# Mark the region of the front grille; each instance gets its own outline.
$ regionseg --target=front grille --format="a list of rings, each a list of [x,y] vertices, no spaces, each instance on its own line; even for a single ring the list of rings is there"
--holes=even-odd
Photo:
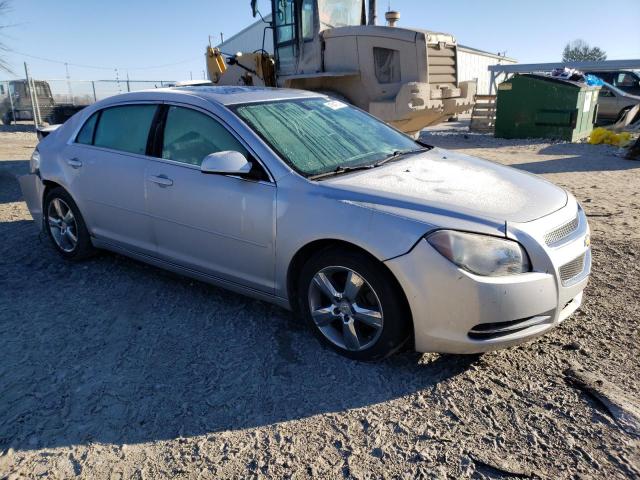
[[[585,267],[585,261],[586,253],[583,254],[571,261],[565,264],[559,268],[560,275],[563,285],[565,285],[569,283],[583,272]]]
[[[547,245],[550,246],[557,244],[563,240],[577,230],[579,225],[579,218],[577,215],[574,219],[547,233],[544,238]]]

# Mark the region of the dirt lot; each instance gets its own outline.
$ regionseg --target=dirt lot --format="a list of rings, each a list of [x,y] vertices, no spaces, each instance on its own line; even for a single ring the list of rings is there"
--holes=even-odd
[[[566,377],[572,362],[618,387],[632,402],[622,405],[630,410],[640,394],[640,163],[621,159],[612,147],[501,140],[454,130],[430,133],[428,140],[437,145],[484,157],[539,174],[571,190],[582,203],[592,223],[594,256],[593,274],[582,309],[553,332],[529,344],[480,356],[419,355],[408,351],[378,364],[353,363],[320,347],[309,332],[282,309],[106,253],[80,265],[61,260],[38,233],[20,194],[14,175],[25,172],[35,135],[4,130],[0,137],[0,478],[40,477],[131,478],[256,478],[383,478],[507,478],[527,475],[548,478],[640,478],[640,432],[615,415]]]

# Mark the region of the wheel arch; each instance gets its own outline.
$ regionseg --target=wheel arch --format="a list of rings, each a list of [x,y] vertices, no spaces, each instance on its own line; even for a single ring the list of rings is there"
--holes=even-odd
[[[67,188],[62,184],[53,180],[45,179],[41,179],[42,183],[44,187],[42,195],[41,203],[43,215],[43,222],[45,217],[45,202],[47,194],[54,188],[61,188],[71,197],[81,214],[83,214],[81,206],[74,194]],[[92,231],[87,220],[83,215],[83,218],[86,225],[90,232]]]
[[[62,185],[54,181],[50,180],[43,179],[42,182],[44,186],[41,202],[42,203],[43,213],[44,211],[44,203],[48,192],[55,188],[61,188],[65,190],[70,196],[72,194]]]
[[[384,270],[394,282],[394,286],[401,296],[401,300],[409,313],[411,312],[410,305],[403,289],[399,281],[391,270],[378,258],[365,249],[353,243],[343,240],[327,238],[315,240],[308,243],[303,246],[294,254],[287,270],[286,284],[289,303],[294,312],[299,312],[299,288],[298,281],[304,264],[313,256],[322,251],[334,248],[343,248],[347,250],[360,252],[367,256]]]

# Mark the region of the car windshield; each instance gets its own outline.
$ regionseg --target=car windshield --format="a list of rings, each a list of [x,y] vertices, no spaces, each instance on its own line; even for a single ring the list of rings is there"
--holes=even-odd
[[[237,114],[244,120],[294,169],[305,176],[313,176],[375,164],[395,154],[414,151],[420,148],[412,139],[365,113],[342,102],[324,97],[239,105],[234,108]]]

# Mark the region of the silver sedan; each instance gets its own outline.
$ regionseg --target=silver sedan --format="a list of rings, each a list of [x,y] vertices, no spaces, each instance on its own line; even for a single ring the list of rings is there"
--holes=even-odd
[[[384,357],[407,345],[421,352],[476,353],[516,344],[542,334],[560,323],[579,307],[591,267],[588,221],[579,205],[568,192],[535,176],[487,161],[420,144],[358,109],[317,93],[282,89],[231,87],[184,87],[117,95],[86,108],[44,139],[33,153],[30,173],[19,180],[33,218],[44,228],[57,251],[68,260],[80,260],[103,248],[292,309],[305,319],[322,343],[353,359],[370,360]]]

